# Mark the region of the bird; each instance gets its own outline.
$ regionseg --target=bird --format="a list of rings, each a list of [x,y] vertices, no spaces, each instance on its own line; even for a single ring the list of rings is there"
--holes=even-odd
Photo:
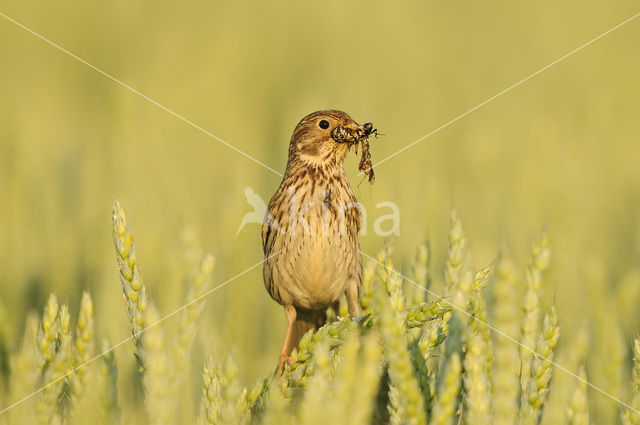
[[[264,254],[263,275],[265,287],[272,298],[284,307],[287,327],[277,366],[277,376],[281,377],[286,362],[291,362],[290,354],[307,331],[317,331],[326,321],[326,309],[337,302],[342,294],[346,296],[349,314],[353,319],[359,316],[358,298],[362,281],[362,259],[360,254],[358,234],[362,222],[361,212],[345,172],[343,164],[350,147],[367,137],[373,129],[371,122],[361,126],[346,113],[338,110],[320,110],[303,117],[295,128],[289,144],[287,165],[281,183],[269,202],[262,226],[262,242]]]

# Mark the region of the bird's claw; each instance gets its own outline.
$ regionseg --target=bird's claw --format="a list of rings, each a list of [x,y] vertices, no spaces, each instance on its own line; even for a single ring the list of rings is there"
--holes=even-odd
[[[281,380],[284,370],[284,366],[286,362],[290,366],[288,367],[293,367],[294,363],[294,362],[291,356],[288,356],[284,354],[281,354],[279,358],[277,370],[277,376],[279,380]]]

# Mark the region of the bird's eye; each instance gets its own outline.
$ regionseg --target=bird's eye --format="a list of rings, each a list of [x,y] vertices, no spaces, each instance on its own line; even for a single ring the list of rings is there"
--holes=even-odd
[[[328,129],[330,125],[328,121],[326,120],[321,120],[318,124],[321,129]]]

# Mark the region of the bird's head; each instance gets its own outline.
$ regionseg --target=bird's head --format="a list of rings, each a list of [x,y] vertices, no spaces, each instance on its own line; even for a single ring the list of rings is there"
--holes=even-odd
[[[299,160],[308,165],[321,166],[342,163],[350,147],[359,141],[365,139],[371,134],[373,127],[371,123],[360,125],[351,118],[347,113],[336,110],[324,110],[314,112],[304,117],[298,124],[294,130],[289,149],[289,156]]]

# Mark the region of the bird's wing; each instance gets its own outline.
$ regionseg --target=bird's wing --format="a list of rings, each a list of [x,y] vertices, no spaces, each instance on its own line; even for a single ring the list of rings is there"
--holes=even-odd
[[[262,238],[263,250],[266,256],[271,252],[271,249],[277,237],[281,233],[282,227],[282,223],[279,221],[283,220],[283,215],[282,211],[287,209],[282,207],[284,200],[281,193],[278,191],[270,201],[265,213],[262,228]]]
[[[267,211],[263,222],[262,229],[262,239],[263,251],[265,255],[269,253],[279,229],[279,227],[273,216]]]

